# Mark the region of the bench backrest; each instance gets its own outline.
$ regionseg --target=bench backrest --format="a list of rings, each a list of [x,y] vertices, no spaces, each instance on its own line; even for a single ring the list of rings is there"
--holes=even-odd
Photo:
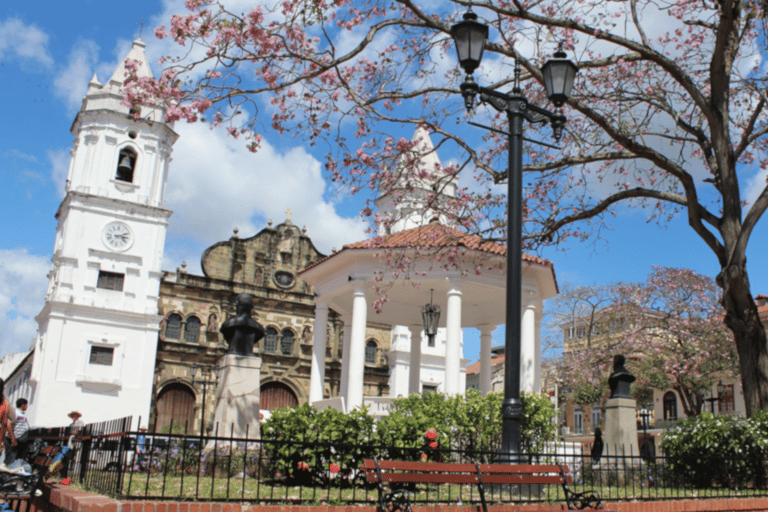
[[[442,483],[465,483],[475,484],[480,483],[535,484],[557,484],[570,483],[570,478],[567,474],[567,466],[551,465],[464,464],[398,461],[390,461],[378,460],[382,482],[390,482],[401,483],[407,482]],[[377,484],[379,480],[375,460],[365,459],[361,469],[365,471],[368,482]]]

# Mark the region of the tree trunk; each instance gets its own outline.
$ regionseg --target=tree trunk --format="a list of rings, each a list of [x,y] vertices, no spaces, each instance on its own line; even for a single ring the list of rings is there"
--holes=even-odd
[[[739,363],[747,416],[760,409],[768,409],[768,348],[765,329],[760,320],[756,304],[752,295],[746,268],[734,265],[723,270],[717,280],[723,291],[722,304],[726,312],[724,322],[733,333],[739,357]]]

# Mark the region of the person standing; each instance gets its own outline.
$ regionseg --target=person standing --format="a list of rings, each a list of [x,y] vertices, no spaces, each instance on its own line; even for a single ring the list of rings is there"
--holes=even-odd
[[[28,401],[24,398],[20,398],[16,400],[15,420],[10,428],[16,441],[16,446],[6,447],[5,464],[9,466],[17,460],[25,457],[29,441],[29,424],[26,416],[26,412],[28,405]]]
[[[16,441],[13,431],[12,426],[15,419],[15,411],[11,408],[9,403],[4,394],[4,380],[0,378],[0,439],[3,439],[5,450],[8,447],[15,447]],[[5,438],[7,434],[8,439]]]

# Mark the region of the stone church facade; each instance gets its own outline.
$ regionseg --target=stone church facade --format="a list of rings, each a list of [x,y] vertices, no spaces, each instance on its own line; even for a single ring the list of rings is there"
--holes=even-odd
[[[200,432],[201,424],[208,432],[216,432],[212,420],[215,404],[217,362],[226,352],[227,346],[219,330],[221,323],[234,313],[235,298],[240,292],[254,295],[253,317],[266,328],[266,336],[258,343],[255,353],[262,358],[261,377],[261,410],[269,410],[308,402],[315,312],[314,293],[299,276],[299,271],[325,257],[314,246],[305,229],[300,229],[288,219],[277,227],[270,224],[251,238],[240,238],[237,232],[228,240],[216,243],[203,252],[201,264],[204,276],[193,275],[180,268],[173,272],[164,272],[160,287],[159,309],[163,319],[160,325],[150,421],[158,430],[170,428],[171,418],[180,431]],[[372,396],[389,396],[389,370],[387,360],[391,339],[390,326],[369,324],[366,340],[365,394]],[[339,397],[341,372],[343,324],[336,312],[330,311],[328,317],[324,398]]]

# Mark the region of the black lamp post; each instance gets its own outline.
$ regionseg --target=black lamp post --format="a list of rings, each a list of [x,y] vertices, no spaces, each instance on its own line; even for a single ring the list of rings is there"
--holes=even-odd
[[[432,347],[435,345],[434,340],[437,333],[439,318],[440,318],[441,310],[440,306],[433,304],[432,296],[433,290],[431,291],[430,303],[422,307],[422,315],[425,334],[428,338],[428,346]]]
[[[568,59],[560,47],[553,59],[544,64],[541,70],[548,97],[556,107],[555,113],[529,104],[520,87],[520,66],[516,60],[514,87],[510,95],[478,86],[471,75],[480,64],[489,30],[488,26],[477,21],[477,15],[470,10],[463,17],[463,21],[451,26],[451,33],[456,45],[459,63],[467,75],[460,88],[467,110],[471,111],[479,94],[479,103],[488,103],[498,111],[507,113],[509,127],[508,202],[506,322],[504,401],[502,407],[503,428],[500,461],[512,463],[525,461],[520,449],[520,423],[523,409],[520,400],[520,366],[522,242],[522,160],[523,120],[532,123],[551,123],[555,140],[560,139],[566,121],[562,107],[570,95],[578,67]]]
[[[194,380],[198,370],[198,365],[193,363],[190,368],[192,377],[192,383],[196,385],[198,384],[203,386],[202,409],[201,414],[200,434],[205,435],[205,424],[206,414],[205,416],[206,408],[206,397],[207,385],[212,384],[209,380],[209,371],[203,368],[201,375],[204,380]],[[219,373],[219,368],[217,367],[215,372]]]

